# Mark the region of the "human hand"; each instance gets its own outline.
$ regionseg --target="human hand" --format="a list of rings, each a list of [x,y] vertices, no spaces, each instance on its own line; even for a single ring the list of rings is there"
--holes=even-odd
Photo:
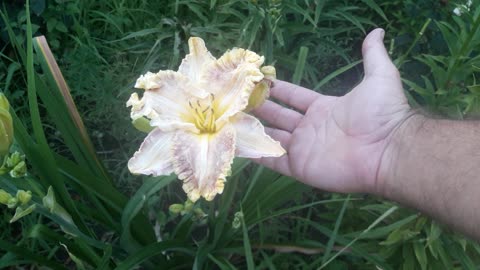
[[[271,96],[295,110],[284,107],[272,101],[268,101],[253,112],[260,118],[267,122],[266,132],[281,143],[288,153],[280,158],[262,158],[255,161],[283,174],[292,176],[305,183],[321,189],[337,192],[363,192],[376,193],[382,180],[378,178],[378,172],[381,166],[384,151],[395,131],[412,113],[405,96],[398,71],[391,61],[383,44],[384,30],[376,29],[369,34],[364,41],[362,49],[365,74],[363,81],[349,93],[341,97],[326,96],[296,85],[276,80],[271,91]]]

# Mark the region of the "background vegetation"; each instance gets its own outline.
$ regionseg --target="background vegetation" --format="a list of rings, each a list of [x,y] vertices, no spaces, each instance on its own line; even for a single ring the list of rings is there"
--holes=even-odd
[[[378,26],[386,29],[386,39],[392,58],[400,69],[411,104],[440,115],[458,119],[478,117],[480,86],[475,80],[480,70],[480,10],[478,1],[414,0],[399,1],[367,0],[244,0],[174,1],[118,0],[106,1],[84,0],[31,0],[28,13],[24,0],[2,1],[0,25],[0,88],[9,100],[15,129],[15,142],[11,150],[25,155],[28,172],[24,175],[17,165],[23,160],[17,155],[7,154],[1,170],[0,188],[19,200],[0,207],[0,267],[19,267],[25,265],[47,266],[51,268],[108,269],[154,268],[159,269],[373,269],[478,269],[480,264],[480,245],[452,232],[422,215],[370,196],[333,194],[311,189],[293,180],[241,159],[237,160],[223,195],[211,202],[185,203],[186,198],[175,178],[132,176],[126,168],[126,163],[146,135],[132,128],[126,103],[138,74],[161,69],[176,69],[187,50],[186,40],[191,36],[202,36],[215,56],[234,46],[248,48],[265,56],[267,63],[276,65],[278,77],[330,95],[343,95],[362,79],[361,42],[368,31]],[[45,35],[71,91],[59,84],[58,72],[47,59],[48,51],[42,40],[31,40],[31,36]],[[31,190],[32,199],[23,204],[18,190]],[[27,215],[11,223],[21,212]],[[76,102],[76,108],[69,103],[70,98]],[[455,7],[462,14],[454,15]]]

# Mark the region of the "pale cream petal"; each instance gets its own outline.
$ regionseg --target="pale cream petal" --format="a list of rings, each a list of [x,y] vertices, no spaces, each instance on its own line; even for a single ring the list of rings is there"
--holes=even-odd
[[[206,66],[210,65],[212,62],[216,60],[210,53],[206,47],[203,39],[196,37],[192,37],[188,40],[189,48],[189,54],[183,59],[178,71],[188,77],[189,77],[192,82],[197,82],[201,73],[202,69]]]
[[[272,157],[279,157],[286,153],[286,152],[277,140],[276,141],[266,134],[263,126],[259,120],[252,116],[242,112],[240,112],[231,118],[231,124],[235,127],[236,133],[236,156],[249,158]]]
[[[265,59],[253,52],[246,50],[237,48],[227,52],[211,65],[205,68],[200,86],[215,95],[215,100],[216,104],[214,105],[217,109],[217,114],[221,116],[217,120],[217,125],[221,126],[227,122],[229,117],[240,111],[244,110],[247,106],[249,97],[256,84],[263,79],[263,74],[259,68]]]
[[[184,121],[179,121],[176,119],[169,118],[165,117],[156,117],[151,120],[150,122],[150,126],[158,128],[163,131],[166,132],[172,131],[180,129],[191,132],[196,133],[200,133],[200,132],[197,127],[193,123]]]
[[[142,174],[158,176],[159,175],[168,175],[173,172],[173,168],[171,160],[171,155],[174,133],[168,132],[164,132],[157,128],[152,131],[145,139],[140,148],[128,162],[128,169],[134,174]]]
[[[177,175],[179,179],[183,180],[183,188],[190,200],[195,201],[202,197],[208,200],[212,200],[216,195],[223,192],[225,179],[229,172],[235,153],[235,131],[232,126],[226,125],[216,133],[212,134],[193,134],[188,132],[178,131],[174,139],[173,156],[173,161],[174,171]]]
[[[140,100],[137,93],[133,93],[127,103],[127,106],[132,106],[131,113],[132,120],[144,116],[151,119],[156,119],[155,123],[151,123],[151,125],[161,127],[163,131],[168,131],[169,123],[175,124],[170,128],[176,128],[187,127],[191,128],[195,126],[185,122],[185,116],[190,114],[189,100],[196,98],[204,98],[209,94],[193,85],[187,77],[177,72],[169,71],[161,71],[155,74],[149,73],[139,78],[136,85],[145,89],[143,97]]]

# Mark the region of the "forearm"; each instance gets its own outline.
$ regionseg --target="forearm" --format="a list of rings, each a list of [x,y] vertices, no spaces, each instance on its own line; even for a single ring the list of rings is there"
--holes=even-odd
[[[387,198],[417,209],[450,226],[480,240],[480,122],[474,121],[454,121],[429,119],[419,115],[415,115],[408,120],[394,133],[384,154],[378,176],[378,193]]]

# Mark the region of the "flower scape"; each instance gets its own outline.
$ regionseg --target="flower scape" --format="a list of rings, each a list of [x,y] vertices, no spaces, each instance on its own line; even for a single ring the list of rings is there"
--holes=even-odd
[[[262,66],[264,58],[251,51],[239,48],[230,49],[217,59],[208,51],[203,40],[197,37],[193,37],[188,40],[189,53],[182,61],[178,71],[162,70],[157,73],[148,72],[137,79],[135,88],[144,89],[143,97],[139,98],[138,93],[133,93],[127,103],[131,108],[131,116],[134,121],[147,118],[152,129],[138,150],[128,162],[128,168],[133,174],[160,175],[168,175],[174,172],[183,183],[183,189],[193,203],[201,197],[210,200],[223,191],[226,178],[231,172],[231,165],[235,156],[248,158],[275,157],[282,156],[286,152],[279,143],[266,134],[261,121],[246,113],[263,103],[268,96],[271,84],[275,76],[275,69],[271,66]]]

